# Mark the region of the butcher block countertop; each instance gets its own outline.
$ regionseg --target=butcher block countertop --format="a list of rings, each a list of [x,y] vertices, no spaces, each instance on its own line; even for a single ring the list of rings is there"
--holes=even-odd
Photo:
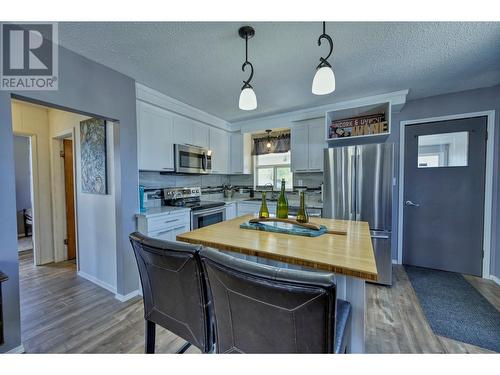
[[[310,223],[325,225],[329,230],[346,231],[347,235],[326,234],[316,237],[309,237],[245,229],[239,228],[240,224],[254,217],[253,215],[245,215],[226,221],[181,234],[176,236],[178,241],[207,246],[222,250],[231,251],[313,268],[374,281],[377,281],[377,271],[368,223],[357,221],[348,221],[319,218],[311,218]]]

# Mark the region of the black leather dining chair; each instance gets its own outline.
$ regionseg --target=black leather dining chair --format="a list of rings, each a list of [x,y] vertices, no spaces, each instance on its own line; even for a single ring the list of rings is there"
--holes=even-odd
[[[204,352],[210,352],[213,347],[213,340],[208,292],[203,275],[199,254],[201,246],[192,245],[169,241],[154,239],[136,232],[131,234],[130,238],[137,262],[142,286],[144,306],[145,328],[145,353],[155,353],[155,329],[157,324],[167,329],[188,342],[177,353],[182,353],[192,344]]]
[[[347,301],[336,300],[336,286],[334,274],[279,268],[239,259],[210,248],[204,248],[199,252],[213,300],[216,350],[219,353],[345,353],[349,334],[351,307]]]

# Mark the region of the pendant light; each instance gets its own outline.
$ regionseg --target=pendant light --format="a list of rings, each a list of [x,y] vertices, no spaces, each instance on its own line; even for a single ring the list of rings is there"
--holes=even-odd
[[[257,108],[257,101],[255,93],[252,86],[250,84],[251,79],[252,81],[254,71],[253,66],[248,60],[248,39],[252,38],[255,34],[255,30],[250,26],[244,26],[239,29],[239,36],[245,40],[245,61],[242,66],[242,71],[245,71],[246,66],[249,66],[251,70],[249,78],[245,81],[243,81],[244,84],[241,90],[239,101],[239,108],[243,110],[253,110]]]
[[[267,131],[266,129],[267,137],[267,142],[266,146],[268,153],[271,151],[271,145],[272,147],[270,135],[272,131],[273,130],[268,129]]]
[[[331,66],[327,60],[332,53],[333,49],[333,42],[330,36],[326,32],[326,22],[323,22],[323,33],[319,36],[318,41],[318,45],[321,46],[321,40],[325,39],[328,41],[330,49],[329,54],[324,58],[320,56],[320,64],[317,66],[315,75],[313,80],[312,87],[312,93],[316,95],[325,95],[331,93],[335,91],[335,77]]]

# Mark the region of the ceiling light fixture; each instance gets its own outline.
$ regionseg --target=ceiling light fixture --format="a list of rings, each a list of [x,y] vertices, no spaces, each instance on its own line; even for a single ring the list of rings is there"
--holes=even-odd
[[[323,22],[323,33],[319,36],[318,41],[318,46],[321,46],[321,40],[325,39],[328,41],[330,49],[329,54],[324,58],[320,56],[320,64],[317,66],[315,75],[313,80],[312,87],[312,93],[316,95],[325,95],[331,93],[335,91],[335,77],[331,66],[327,60],[332,53],[333,49],[333,42],[330,36],[325,32],[326,26],[326,22]]]
[[[244,26],[239,29],[239,36],[245,40],[245,61],[242,66],[242,71],[245,71],[247,64],[251,70],[249,78],[245,81],[243,81],[244,84],[241,90],[239,101],[239,108],[243,110],[253,110],[257,108],[257,101],[255,93],[252,86],[250,84],[251,79],[252,81],[254,70],[253,65],[248,60],[248,39],[252,38],[255,34],[255,30],[250,26]]]

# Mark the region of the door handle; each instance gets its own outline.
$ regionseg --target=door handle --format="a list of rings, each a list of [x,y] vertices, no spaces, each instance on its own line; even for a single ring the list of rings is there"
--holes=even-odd
[[[420,204],[412,202],[411,200],[407,200],[405,203],[406,207],[407,206],[419,207],[420,205]]]

